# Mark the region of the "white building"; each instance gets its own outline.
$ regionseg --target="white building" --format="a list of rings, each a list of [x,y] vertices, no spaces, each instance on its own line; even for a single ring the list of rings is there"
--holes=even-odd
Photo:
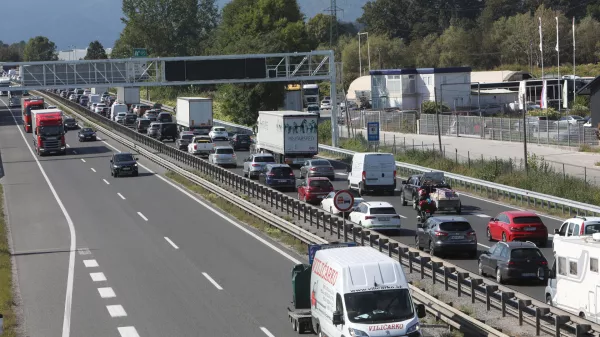
[[[87,54],[87,48],[83,48],[85,49],[75,49],[60,51],[58,53],[58,60],[64,61],[75,60],[80,60],[84,59]],[[112,48],[105,48],[105,52],[110,56],[111,51],[112,53]]]
[[[419,110],[423,101],[435,101],[436,94],[438,102],[442,102],[449,107],[463,106],[470,105],[471,89],[471,67],[452,67],[450,68],[418,68],[382,70],[370,71],[371,79],[371,93],[373,109],[397,108],[403,110]]]

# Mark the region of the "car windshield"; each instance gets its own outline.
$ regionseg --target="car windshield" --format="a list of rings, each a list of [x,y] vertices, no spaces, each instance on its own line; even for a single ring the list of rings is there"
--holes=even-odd
[[[516,259],[523,259],[538,258],[542,257],[542,256],[541,252],[537,249],[531,248],[518,248],[520,249],[515,249],[511,250],[511,258]]]
[[[182,139],[190,141],[193,137],[195,135],[191,134],[185,134],[181,136],[181,140]]]
[[[250,136],[248,135],[237,135],[236,138],[238,140],[246,140],[250,139]]]
[[[311,162],[311,166],[329,166],[331,165],[329,161],[323,160],[316,160]]]
[[[537,216],[526,216],[524,217],[516,217],[513,219],[513,223],[516,224],[529,224],[542,223],[542,220]]]
[[[84,128],[80,131],[85,132],[92,132],[94,131],[90,128]]]
[[[311,180],[309,184],[310,187],[316,187],[327,188],[332,187],[332,185],[330,181],[328,180]]]
[[[585,225],[585,235],[591,235],[595,233],[600,233],[600,223],[591,223]]]
[[[134,161],[134,159],[132,155],[130,154],[116,154],[114,157],[114,161],[117,162],[123,162]]]
[[[373,324],[402,321],[410,318],[414,316],[414,307],[408,289],[393,289],[391,290],[385,290],[371,291],[356,293],[349,293],[344,295],[348,317],[351,322],[365,324]]]
[[[39,128],[39,133],[43,136],[47,136],[58,135],[63,133],[63,127],[59,126],[42,126],[40,127]]]
[[[470,223],[466,222],[443,222],[445,223],[440,223],[439,226],[440,230],[445,231],[466,231],[471,229]]]
[[[233,154],[234,152],[234,150],[230,148],[219,148],[215,150],[216,155],[217,154]]]
[[[65,118],[64,121],[66,123],[71,123],[75,122],[75,119],[71,118]]]
[[[370,214],[386,214],[395,215],[396,213],[395,209],[392,207],[372,207],[374,208],[370,208]]]
[[[254,162],[275,162],[274,157],[270,156],[258,156],[254,158]]]
[[[292,174],[293,172],[291,168],[287,167],[273,167],[270,172],[276,176],[288,176]]]
[[[217,132],[224,132],[227,131],[223,128],[215,128],[214,131]]]

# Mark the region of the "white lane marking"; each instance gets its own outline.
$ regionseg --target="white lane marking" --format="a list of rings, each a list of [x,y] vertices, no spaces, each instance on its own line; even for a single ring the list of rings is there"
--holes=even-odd
[[[334,174],[342,176],[347,176],[347,173],[342,173],[338,172]]]
[[[87,255],[91,254],[91,251],[87,248],[80,248],[77,250],[80,255]]]
[[[99,137],[97,137],[95,138],[99,141],[101,141],[103,140]]]
[[[111,287],[105,287],[103,288],[98,288],[98,291],[102,299],[103,298],[113,298],[117,296]]]
[[[106,281],[107,280],[104,274],[105,273],[99,272],[95,273],[90,273],[90,275],[93,281],[96,282]]]
[[[148,218],[144,216],[141,212],[137,212],[137,213],[140,217],[146,221],[148,221]]]
[[[105,179],[102,180],[108,185],[110,185],[110,183]]]
[[[260,328],[263,332],[264,333],[269,337],[275,337],[268,329],[264,327],[260,327]]]
[[[68,224],[70,235],[70,247],[67,282],[66,288],[64,313],[63,322],[62,337],[69,337],[70,335],[73,289],[75,260],[76,242],[76,234],[74,225],[72,220],[41,164],[26,138],[21,128],[20,128],[11,108],[2,99],[2,102],[8,109],[15,123],[15,126],[19,131],[25,143],[34,159],[62,212]]]
[[[407,217],[400,214],[398,214],[401,218],[406,219]]]
[[[95,172],[97,171],[93,168],[90,169],[94,172]]]
[[[112,145],[105,141],[102,141],[104,144],[110,147],[119,153],[123,152]]]
[[[208,204],[202,201],[181,187],[172,182],[166,178],[163,177],[140,163],[137,164],[150,173],[154,176],[168,184],[178,190],[182,193],[198,203],[215,214],[244,232],[263,244],[275,251],[289,260],[295,264],[303,263],[286,252],[257,234],[251,231],[243,225],[239,224]],[[108,146],[119,152],[122,152],[120,150],[104,141],[104,143]]]
[[[129,327],[118,327],[118,330],[121,336],[122,337],[139,337],[139,335],[136,330],[135,327],[131,326],[127,326]]]
[[[179,249],[179,248],[170,238],[166,237],[164,237],[166,241],[172,245],[175,249]]]
[[[70,145],[68,144],[65,145],[67,146],[65,147],[70,148]]]
[[[474,214],[475,216],[483,218],[491,218],[491,217],[485,214]]]
[[[126,199],[121,193],[117,193],[120,198],[124,200]]]
[[[83,260],[83,262],[86,268],[89,268],[98,267],[99,265],[96,260],[92,259],[93,260]]]
[[[81,158],[81,161],[85,163],[87,161],[85,159]]]
[[[491,246],[487,246],[480,243],[478,243],[478,245],[489,249],[490,247]]]
[[[77,151],[73,150],[73,152],[72,150],[73,154],[77,154]]]
[[[205,277],[210,282],[219,290],[223,290],[223,288],[209,275],[205,272],[202,272],[202,273]]]
[[[121,305],[106,305],[107,309],[111,317],[123,317],[127,316],[127,315],[124,309]]]

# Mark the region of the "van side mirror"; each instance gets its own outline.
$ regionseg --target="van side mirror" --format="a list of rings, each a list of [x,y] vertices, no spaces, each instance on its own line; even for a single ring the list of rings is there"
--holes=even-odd
[[[555,279],[556,277],[556,271],[554,269],[550,269],[548,274],[548,278],[551,279]]]
[[[417,314],[418,318],[424,318],[426,315],[426,310],[424,304],[417,304],[416,307]]]
[[[344,324],[343,323],[343,315],[340,311],[336,311],[333,313],[332,322],[335,326]]]

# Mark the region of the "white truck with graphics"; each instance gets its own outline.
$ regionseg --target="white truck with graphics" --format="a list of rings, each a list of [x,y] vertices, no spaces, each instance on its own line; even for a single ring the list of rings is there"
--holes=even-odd
[[[276,162],[291,165],[301,165],[307,160],[311,159],[318,154],[318,117],[310,113],[295,111],[260,111],[256,126],[253,128],[257,138],[251,149],[252,153],[272,153]]]
[[[299,264],[292,269],[293,308],[288,308],[288,316],[292,324],[293,329],[299,333],[313,332],[321,336],[335,337],[348,336],[366,336],[373,337],[396,336],[422,337],[419,319],[426,316],[424,304],[414,304],[405,274],[399,262],[369,247],[356,247],[354,243],[341,243],[343,244],[309,245],[309,264]]]

